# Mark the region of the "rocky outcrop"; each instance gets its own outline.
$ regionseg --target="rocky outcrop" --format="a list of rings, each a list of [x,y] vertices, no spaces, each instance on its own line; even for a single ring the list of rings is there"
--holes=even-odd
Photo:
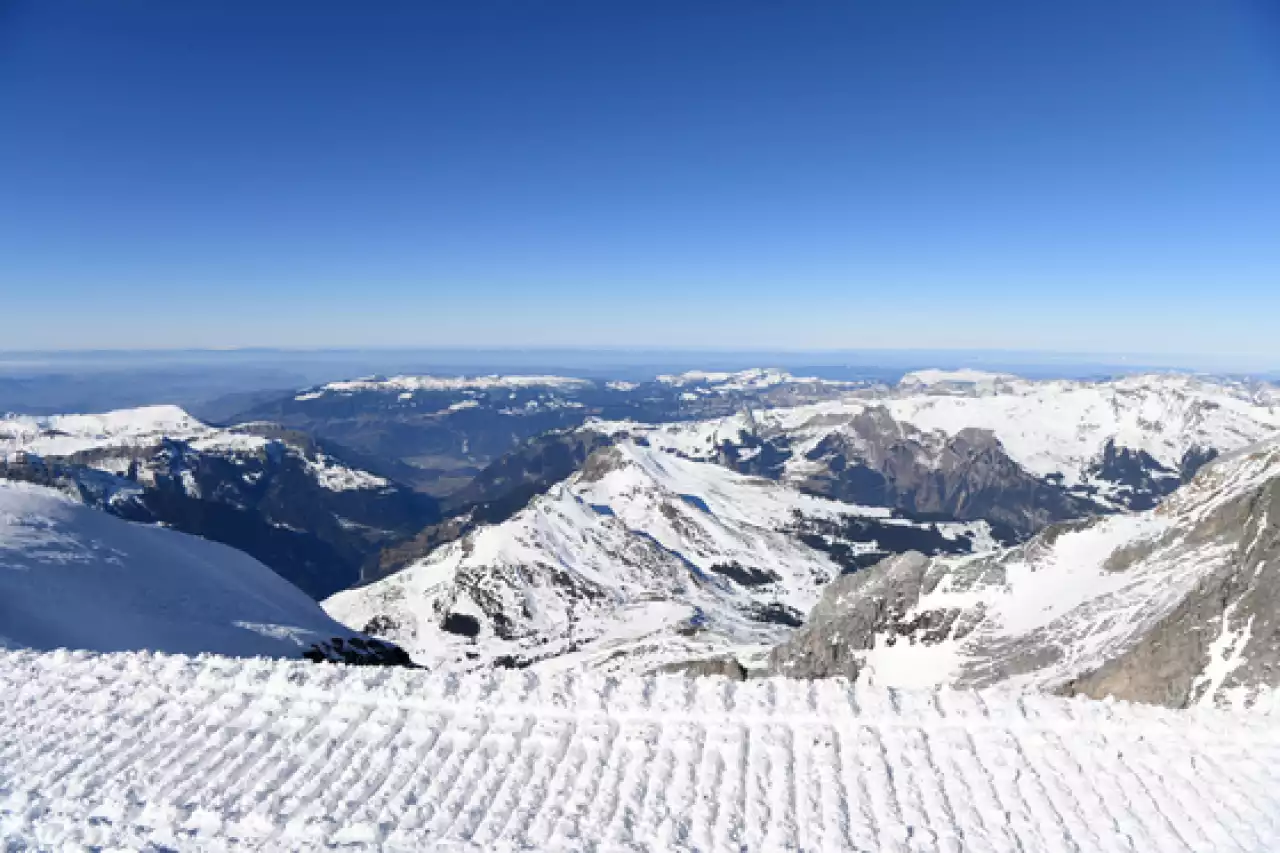
[[[826,587],[819,602],[810,614],[805,628],[773,651],[770,656],[770,673],[796,678],[844,677],[856,680],[861,670],[861,652],[871,648],[880,637],[895,637],[905,623],[905,618],[918,602],[930,560],[918,551],[886,558],[870,570],[842,575]]]
[[[807,474],[799,484],[806,490],[848,502],[900,508],[909,512],[962,520],[986,520],[1013,538],[1024,538],[1052,523],[1097,512],[1101,508],[1031,474],[1011,459],[993,432],[964,428],[952,436],[925,432],[895,419],[885,407],[871,407],[849,418],[846,424],[822,437],[805,455]]]
[[[692,678],[701,677],[723,677],[733,681],[745,681],[748,676],[747,670],[737,659],[730,657],[725,657],[668,664],[658,669],[661,672],[682,674]]]
[[[317,663],[340,663],[359,666],[388,666],[418,668],[404,651],[398,647],[374,638],[352,637],[344,638],[336,637],[322,643],[314,643],[301,657]]]

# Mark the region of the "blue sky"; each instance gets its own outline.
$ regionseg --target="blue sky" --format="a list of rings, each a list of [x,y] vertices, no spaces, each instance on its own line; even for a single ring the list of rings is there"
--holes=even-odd
[[[575,345],[765,348],[978,348],[1237,355],[1280,365],[1280,13],[1267,0],[1125,0],[946,2],[591,2],[341,3],[10,0],[0,4],[0,287],[6,312],[32,320],[5,323],[0,349],[108,347]]]

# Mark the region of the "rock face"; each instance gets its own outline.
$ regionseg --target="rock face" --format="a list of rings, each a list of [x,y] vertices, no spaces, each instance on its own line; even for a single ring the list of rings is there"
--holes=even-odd
[[[827,434],[803,456],[810,474],[802,475],[797,485],[809,491],[852,502],[895,507],[911,512],[964,520],[986,520],[1012,537],[1023,538],[1053,522],[1098,512],[1101,508],[1029,473],[1011,459],[992,431],[966,427],[953,435],[928,433],[894,419],[887,409],[876,405],[852,416],[843,429]]]
[[[827,588],[805,627],[769,655],[772,673],[809,678],[839,675],[891,685],[1006,686],[1158,703],[1177,707],[1221,701],[1280,683],[1280,439],[1271,439],[1208,464],[1193,481],[1152,511],[1053,525],[1026,544],[990,555],[961,558],[892,557],[863,572],[839,578]]]

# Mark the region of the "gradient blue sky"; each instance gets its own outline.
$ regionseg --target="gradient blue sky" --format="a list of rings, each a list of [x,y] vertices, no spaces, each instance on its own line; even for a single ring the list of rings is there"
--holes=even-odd
[[[744,348],[965,347],[1238,355],[1280,364],[1280,16],[1271,0],[1190,0],[730,2],[514,2],[392,3],[0,0],[0,310],[23,319],[3,323],[0,349],[75,347],[455,345],[698,346]]]

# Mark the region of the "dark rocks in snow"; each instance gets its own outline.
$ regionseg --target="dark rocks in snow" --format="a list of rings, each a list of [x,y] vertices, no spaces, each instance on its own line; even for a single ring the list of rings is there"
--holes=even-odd
[[[448,613],[441,624],[443,630],[457,635],[474,638],[479,635],[481,627],[479,620],[469,614]]]
[[[749,612],[750,617],[755,621],[792,627],[801,627],[804,623],[804,614],[793,608],[779,602],[770,602],[765,604],[754,606]]]
[[[365,639],[354,637],[345,641],[341,638],[335,638],[323,643],[314,644],[303,654],[304,658],[319,663],[341,663],[360,666],[391,666],[417,668],[405,651],[397,646],[373,638]]]
[[[661,672],[682,674],[691,677],[724,677],[734,681],[745,681],[748,677],[748,672],[740,662],[730,657],[691,661],[668,664],[661,668]]]
[[[871,407],[851,417],[846,425],[822,438],[805,456],[808,461],[822,464],[825,469],[807,477],[800,486],[816,494],[863,505],[895,507],[907,512],[961,520],[985,520],[1025,538],[1051,522],[1095,513],[1097,506],[1031,474],[1012,459],[991,431],[964,428],[951,437],[926,432],[895,420],[886,408]]]
[[[761,586],[779,582],[781,578],[772,570],[744,566],[735,561],[725,563],[718,563],[711,566],[710,570],[715,573],[726,577],[742,586],[750,587]]]

